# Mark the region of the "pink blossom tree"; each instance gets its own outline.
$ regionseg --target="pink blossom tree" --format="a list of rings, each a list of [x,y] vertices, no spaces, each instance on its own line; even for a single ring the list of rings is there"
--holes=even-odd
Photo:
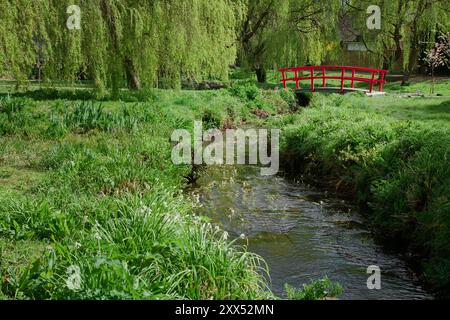
[[[434,94],[435,92],[435,69],[442,66],[448,66],[449,68],[450,62],[450,31],[449,33],[444,34],[439,37],[439,42],[435,43],[434,47],[426,52],[425,60],[431,69],[432,83],[431,93]]]

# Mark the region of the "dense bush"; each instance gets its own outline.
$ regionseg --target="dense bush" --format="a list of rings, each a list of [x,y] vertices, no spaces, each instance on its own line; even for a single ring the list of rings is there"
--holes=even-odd
[[[241,98],[242,99],[244,99],[252,101],[256,99],[259,95],[260,94],[260,90],[254,83],[250,82],[244,82],[233,85],[229,90],[232,94]]]
[[[278,94],[288,106],[290,110],[295,111],[297,108],[298,104],[297,97],[294,91],[293,90],[288,88],[289,89],[282,89],[278,90]]]

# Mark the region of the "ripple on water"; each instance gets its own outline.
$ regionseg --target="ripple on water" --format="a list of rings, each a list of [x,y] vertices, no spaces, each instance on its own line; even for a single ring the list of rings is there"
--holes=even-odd
[[[206,172],[198,181],[192,192],[199,194],[203,205],[199,209],[199,213],[210,217],[213,222],[220,225],[233,236],[237,237],[244,233],[248,238],[249,250],[261,255],[269,265],[273,292],[282,296],[285,282],[297,287],[312,280],[326,275],[331,279],[340,283],[345,289],[342,299],[432,299],[418,284],[413,274],[398,256],[384,252],[373,240],[361,217],[339,199],[329,198],[324,194],[279,176],[271,177],[261,177],[259,168],[248,166],[225,167],[209,167]],[[366,283],[368,276],[365,271],[370,264],[380,266],[382,273],[382,290],[368,290]]]

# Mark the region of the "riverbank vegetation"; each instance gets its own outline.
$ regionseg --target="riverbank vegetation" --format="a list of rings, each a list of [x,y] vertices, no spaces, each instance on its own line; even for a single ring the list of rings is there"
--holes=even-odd
[[[26,92],[26,96],[13,97],[5,92],[0,98],[0,249],[0,297],[16,299],[252,299],[275,298],[269,289],[267,267],[262,259],[230,241],[223,231],[209,224],[205,218],[194,215],[195,201],[184,194],[192,169],[188,166],[177,166],[172,163],[170,135],[175,128],[192,129],[194,119],[204,121],[205,125],[222,128],[233,127],[259,119],[254,110],[262,110],[269,115],[288,112],[292,97],[281,91],[262,92],[252,87],[244,86],[222,91],[178,91],[156,90],[122,95],[123,100],[135,101],[145,97],[144,102],[91,101],[71,100],[72,93],[56,91],[61,99],[49,100],[45,91]],[[304,295],[315,288],[314,284],[302,291]],[[79,98],[90,92],[77,92]],[[322,293],[321,298],[329,296]]]
[[[264,275],[268,270],[261,258],[233,245],[222,232],[193,214],[195,204],[182,193],[192,176],[192,167],[174,165],[170,159],[172,144],[169,137],[174,129],[192,129],[193,120],[202,120],[207,127],[222,129],[250,125],[282,128],[283,153],[295,170],[330,178],[336,189],[348,191],[362,205],[369,209],[368,217],[375,230],[413,254],[423,268],[426,279],[444,294],[450,283],[450,235],[448,149],[449,144],[448,81],[433,80],[449,73],[449,2],[445,0],[350,0],[346,1],[276,0],[173,0],[137,1],[133,0],[37,1],[12,0],[0,2],[0,189],[0,297],[19,299],[160,299],[244,299],[273,298]],[[281,89],[276,69],[298,65],[345,64],[394,70],[397,82],[383,87],[394,95],[369,99],[358,94],[322,96],[313,95],[309,108],[301,109],[292,91]],[[427,94],[432,83],[414,82],[414,72],[428,74],[431,67],[433,95]],[[369,28],[367,22],[379,10],[383,28]],[[289,288],[290,297],[312,296]],[[307,287],[313,290],[330,285],[327,281]],[[436,64],[429,64],[430,52]]]
[[[226,128],[262,121],[255,109],[270,116],[289,112],[295,104],[292,92],[262,91],[250,84],[219,91],[178,91],[154,90],[137,93],[124,93],[121,98],[132,102],[76,100],[90,95],[88,91],[41,90],[16,93],[16,98],[5,92],[0,98],[0,123],[2,143],[0,147],[0,297],[7,299],[251,299],[277,298],[270,292],[268,269],[263,260],[227,238],[226,233],[208,223],[207,218],[194,215],[196,200],[186,196],[183,191],[189,181],[192,167],[174,165],[170,158],[172,146],[169,138],[173,129],[185,128],[191,131],[194,120],[203,120],[206,126]],[[290,287],[286,297],[294,299],[322,299],[338,295],[341,291],[320,292],[323,286],[339,288],[326,279],[316,281],[299,290]],[[62,99],[48,99],[53,95]]]
[[[306,174],[327,181],[327,185],[331,190],[348,195],[366,209],[368,221],[380,238],[387,244],[410,254],[410,260],[424,272],[424,277],[440,294],[448,294],[450,269],[449,250],[450,228],[450,171],[449,167],[450,145],[450,98],[415,98],[381,97],[368,99],[355,94],[344,96],[334,95],[328,96],[314,95],[310,106],[296,114],[284,116],[272,121],[272,125],[284,128],[282,136],[285,167],[296,173]]]
[[[196,204],[182,194],[191,174],[191,167],[175,166],[170,160],[171,144],[169,138],[174,127],[192,129],[192,120],[203,120],[207,126],[222,128],[238,127],[247,124],[282,128],[282,152],[286,161],[284,168],[299,173],[326,177],[335,191],[352,195],[368,212],[368,220],[383,239],[413,254],[423,267],[426,280],[439,289],[445,290],[449,272],[448,236],[450,231],[448,203],[450,173],[448,169],[449,123],[448,98],[401,98],[392,96],[369,98],[358,95],[314,95],[309,108],[298,108],[292,91],[259,89],[252,81],[238,81],[231,88],[214,91],[187,91],[153,90],[121,93],[122,102],[110,100],[92,101],[89,91],[39,90],[12,94],[4,93],[0,99],[1,146],[0,207],[2,295],[12,298],[231,298],[253,299],[271,296],[264,274],[268,271],[261,259],[242,248],[233,246],[222,232],[192,214]],[[75,276],[69,272],[75,265],[82,276],[82,290],[69,290],[66,282]],[[297,297],[299,292],[290,287],[290,294]]]

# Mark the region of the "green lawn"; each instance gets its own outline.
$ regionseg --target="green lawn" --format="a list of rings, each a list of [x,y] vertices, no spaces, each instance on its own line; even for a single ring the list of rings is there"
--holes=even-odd
[[[439,127],[450,127],[450,97],[409,97],[411,98],[393,96],[375,97],[370,98],[350,95],[346,99],[348,108],[369,113],[374,113],[392,120],[406,120],[429,123]]]

